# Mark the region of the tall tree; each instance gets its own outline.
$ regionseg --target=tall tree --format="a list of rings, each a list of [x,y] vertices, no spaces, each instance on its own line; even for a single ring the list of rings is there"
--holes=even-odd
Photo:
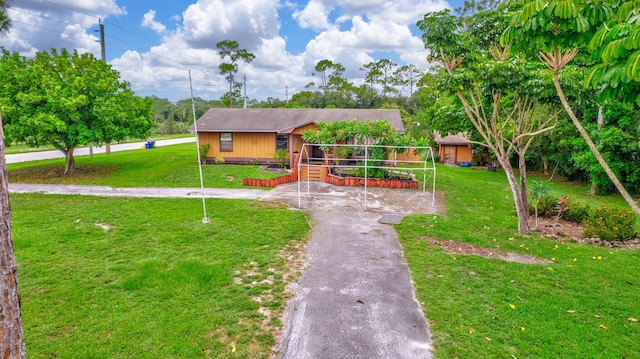
[[[71,53],[64,49],[59,52],[54,49],[51,53],[43,52],[36,53],[35,59],[27,59],[3,50],[0,60],[4,65],[0,67],[2,79],[12,85],[0,87],[0,103],[3,107],[6,124],[5,131],[9,140],[24,142],[32,146],[51,145],[65,154],[66,162],[64,173],[69,175],[74,169],[74,150],[79,146],[86,145],[91,142],[98,145],[120,141],[129,138],[140,138],[146,136],[154,124],[151,113],[151,100],[134,96],[127,82],[121,81],[119,73],[103,61],[97,59],[91,54],[80,54],[76,51]],[[12,71],[8,65],[14,66]]]
[[[409,97],[413,96],[414,87],[419,80],[424,76],[424,72],[413,64],[408,64],[410,65],[405,65],[397,69],[395,75],[397,80],[397,84],[404,87],[409,85]]]
[[[511,23],[502,36],[501,40],[502,44],[513,43],[515,48],[524,52],[537,51],[539,57],[552,71],[552,80],[562,105],[607,175],[621,195],[635,212],[640,216],[640,207],[630,195],[602,155],[577,116],[568,100],[560,80],[562,70],[590,43],[596,63],[586,80],[587,85],[592,84],[604,87],[601,97],[605,98],[618,99],[628,104],[640,105],[640,5],[640,1],[636,0],[627,1],[615,0],[600,2],[592,2],[581,0],[525,0],[521,9],[514,14]]]
[[[223,75],[229,84],[229,90],[228,94],[229,102],[229,108],[233,107],[233,97],[236,92],[236,88],[234,78],[238,71],[238,61],[241,60],[246,63],[250,63],[255,59],[255,55],[249,52],[245,49],[240,49],[237,41],[229,40],[224,40],[216,44],[216,46],[219,50],[219,54],[222,60],[229,58],[229,62],[224,62],[219,65],[220,74]]]
[[[0,225],[0,299],[2,303],[0,307],[0,353],[3,358],[26,358],[26,353],[23,328],[21,318],[21,307],[18,289],[17,266],[15,262],[14,247],[12,236],[8,183],[6,170],[5,143],[2,114],[2,108],[0,104],[0,214],[1,218]],[[0,0],[0,35],[4,34],[9,28],[10,20],[6,13],[9,3],[4,0]],[[5,79],[3,78],[0,84],[3,88]]]
[[[384,97],[391,93],[397,93],[398,91],[395,86],[398,84],[397,77],[397,73],[398,65],[388,59],[380,59],[380,60],[366,64],[359,70],[366,71],[365,82],[369,83],[372,90],[376,84],[380,85],[382,97]]]
[[[529,232],[526,181],[526,167],[525,156],[535,137],[554,128],[558,112],[538,100],[538,95],[527,85],[539,77],[539,70],[522,56],[509,56],[508,50],[494,45],[485,50],[478,45],[478,39],[463,25],[467,19],[462,19],[450,14],[449,10],[428,14],[417,24],[424,33],[425,46],[430,52],[430,59],[440,64],[446,71],[446,75],[439,77],[439,86],[454,94],[459,102],[453,102],[445,95],[443,106],[452,109],[447,122],[459,122],[453,125],[447,124],[444,130],[453,128],[466,130],[474,133],[472,142],[486,147],[492,151],[506,174],[512,193],[518,219],[518,231],[523,234]],[[518,164],[520,179],[516,178],[510,159],[514,153],[518,155]],[[465,115],[463,120],[459,115],[461,106]],[[487,15],[481,11],[472,17]],[[500,21],[496,19],[496,26],[501,26]]]

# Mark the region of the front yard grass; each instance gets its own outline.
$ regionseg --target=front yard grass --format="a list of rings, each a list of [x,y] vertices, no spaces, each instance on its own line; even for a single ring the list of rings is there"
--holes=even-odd
[[[303,241],[310,227],[303,214],[277,204],[253,201],[211,199],[206,202],[211,224],[201,225],[202,209],[200,200],[177,199],[108,198],[27,194],[11,194],[13,233],[17,260],[27,355],[31,358],[268,358],[275,343],[273,333],[280,325],[278,317],[291,294],[285,292],[285,278],[290,269],[288,258]]]
[[[415,283],[416,293],[431,326],[437,358],[640,358],[640,324],[632,319],[640,319],[640,251],[597,247],[544,238],[537,235],[523,236],[517,235],[517,224],[512,197],[504,174],[438,166],[438,189],[445,191],[446,216],[411,215],[396,227]],[[463,242],[490,249],[512,251],[548,260],[549,264],[522,264],[476,256],[447,254],[438,246],[429,244],[424,237]],[[582,202],[612,206],[624,206],[619,196],[587,197],[588,188],[567,183],[552,183],[554,195],[567,194]]]
[[[16,183],[46,183],[82,185],[101,185],[115,187],[200,187],[195,144],[189,143],[155,148],[150,150],[138,150],[114,152],[109,156],[98,154],[93,156],[76,156],[76,172],[71,175],[63,175],[64,159],[46,160],[11,164],[7,165],[9,182]],[[239,165],[203,165],[204,187],[217,188],[243,188],[243,178],[270,179],[283,175],[277,172],[265,172],[261,166]]]

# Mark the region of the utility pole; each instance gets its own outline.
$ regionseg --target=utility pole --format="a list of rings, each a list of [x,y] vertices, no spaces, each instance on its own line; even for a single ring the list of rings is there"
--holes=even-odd
[[[246,87],[246,73],[243,77],[244,81],[244,103],[243,108],[247,109],[247,104]]]
[[[285,86],[285,90],[286,96],[285,94],[286,98],[285,96],[286,100],[286,104],[288,104],[289,99],[288,98],[288,86],[289,85]]]
[[[100,45],[101,43],[101,58],[106,64],[105,36],[104,27],[104,25],[101,21],[99,18]],[[105,148],[106,155],[110,155],[111,154],[111,150],[110,143],[106,143]],[[92,148],[90,150],[92,156]]]

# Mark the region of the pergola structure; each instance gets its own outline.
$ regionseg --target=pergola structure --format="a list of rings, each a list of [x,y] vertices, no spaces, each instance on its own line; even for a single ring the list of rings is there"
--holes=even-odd
[[[307,171],[307,195],[310,190],[309,169],[313,167],[334,168],[349,170],[364,169],[364,206],[367,211],[367,200],[368,170],[373,169],[383,169],[395,174],[402,175],[415,178],[414,172],[422,172],[422,193],[426,192],[426,184],[431,178],[432,196],[432,208],[435,208],[435,191],[436,169],[432,148],[427,146],[389,146],[358,144],[312,144],[304,143],[297,163],[298,193],[298,207],[301,208],[301,171]],[[344,148],[347,147],[352,148],[351,153],[358,152],[360,156],[345,158],[336,157],[335,154],[340,153],[336,148]],[[379,148],[386,152],[386,159],[370,159],[369,154]],[[314,157],[313,154],[319,151],[312,151],[312,147],[322,147],[322,157]],[[404,167],[397,167],[400,163]],[[330,157],[327,153],[331,153]]]

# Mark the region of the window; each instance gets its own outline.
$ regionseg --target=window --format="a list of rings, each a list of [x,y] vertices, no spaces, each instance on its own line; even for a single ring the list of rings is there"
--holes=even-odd
[[[276,134],[276,150],[288,150],[288,134]]]
[[[229,152],[233,151],[233,147],[232,134],[227,132],[225,133],[220,133],[220,151],[225,151]]]

